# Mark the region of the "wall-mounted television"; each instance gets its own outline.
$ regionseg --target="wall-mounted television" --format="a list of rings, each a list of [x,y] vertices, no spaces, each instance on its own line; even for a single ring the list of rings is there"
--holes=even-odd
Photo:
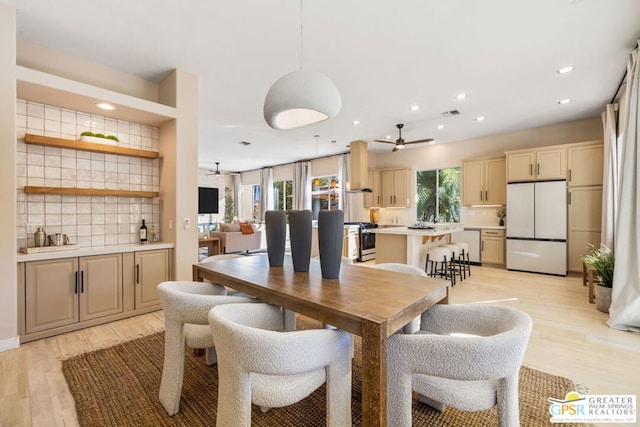
[[[215,214],[219,213],[218,188],[198,187],[198,214]]]

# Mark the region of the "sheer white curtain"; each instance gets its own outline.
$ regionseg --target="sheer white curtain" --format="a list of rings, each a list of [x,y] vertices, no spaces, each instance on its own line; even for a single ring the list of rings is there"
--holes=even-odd
[[[260,220],[263,221],[265,220],[265,211],[274,209],[273,204],[274,197],[273,188],[273,169],[270,167],[261,169],[261,175],[260,184],[261,188],[260,195],[260,210],[261,208]]]
[[[242,185],[242,181],[241,174],[237,173],[234,177],[234,184],[233,193],[235,209],[236,213],[235,214],[238,218],[242,218],[242,207],[241,199]]]
[[[294,164],[293,189],[293,203],[292,205],[294,210],[298,210],[311,209],[311,186],[310,165],[310,161],[298,162]]]
[[[353,212],[352,199],[347,191],[346,183],[350,181],[350,164],[348,154],[343,154],[339,156],[338,162],[340,178],[340,188],[341,188],[339,208],[343,210],[345,222],[352,222],[354,221],[352,213]]]
[[[640,151],[638,150],[640,117],[640,68],[638,64],[638,47],[629,56],[627,63],[627,85],[626,90],[624,126],[621,141],[622,145],[621,152],[619,191],[619,204],[615,234],[615,251],[616,261],[614,273],[610,314],[607,323],[611,328],[640,332],[640,220],[638,215],[640,195],[639,175]]]
[[[618,206],[618,182],[619,178],[618,167],[619,158],[618,153],[618,123],[617,110],[618,104],[608,104],[602,115],[604,135],[604,154],[603,177],[602,209],[601,232],[601,242],[611,249],[614,249],[614,238],[616,217],[616,213]]]

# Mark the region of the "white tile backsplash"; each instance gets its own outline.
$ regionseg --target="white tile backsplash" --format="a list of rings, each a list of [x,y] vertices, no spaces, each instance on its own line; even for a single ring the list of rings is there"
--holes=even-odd
[[[33,194],[26,194],[23,189],[24,185],[152,191],[159,191],[159,160],[145,159],[126,156],[24,144],[24,133],[76,140],[83,130],[118,136],[119,146],[158,151],[158,129],[139,124],[17,99],[17,183],[18,187],[17,236],[18,248],[34,244],[33,234],[38,226],[43,228],[47,234],[62,233],[69,235],[70,242],[85,247],[138,243],[138,230],[143,217],[148,226],[154,225],[158,230],[160,221],[159,200],[147,198],[68,196]]]

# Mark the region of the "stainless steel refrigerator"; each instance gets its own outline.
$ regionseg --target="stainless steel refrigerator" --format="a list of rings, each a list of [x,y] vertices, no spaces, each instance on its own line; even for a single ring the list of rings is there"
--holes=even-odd
[[[506,229],[506,261],[507,269],[566,276],[567,272],[567,193],[565,180],[551,181],[516,183],[508,183],[507,188],[507,207],[508,211]]]

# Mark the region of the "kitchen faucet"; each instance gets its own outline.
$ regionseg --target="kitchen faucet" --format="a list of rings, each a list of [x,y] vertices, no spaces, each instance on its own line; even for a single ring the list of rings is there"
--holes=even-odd
[[[435,223],[439,221],[438,220],[436,216],[435,218],[435,206],[431,205],[432,206],[428,206],[423,213],[423,221],[429,221],[429,218],[431,218],[431,221]],[[428,214],[430,210],[432,211],[432,215],[430,217]]]

